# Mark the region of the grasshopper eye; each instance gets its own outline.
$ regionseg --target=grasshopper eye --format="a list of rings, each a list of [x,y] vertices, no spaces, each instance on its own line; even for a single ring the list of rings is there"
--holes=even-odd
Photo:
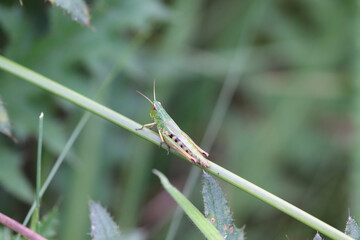
[[[152,107],[152,110],[156,110],[156,108],[154,104]]]

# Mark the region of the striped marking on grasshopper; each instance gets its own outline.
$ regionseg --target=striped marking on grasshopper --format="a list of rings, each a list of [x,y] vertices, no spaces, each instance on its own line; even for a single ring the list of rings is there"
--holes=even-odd
[[[145,124],[140,128],[135,130],[140,130],[146,127],[153,128],[156,124],[158,131],[159,135],[161,139],[160,147],[164,143],[167,145],[169,153],[169,147],[173,148],[177,152],[185,157],[186,159],[195,164],[197,164],[205,168],[209,168],[210,164],[209,160],[205,159],[210,155],[200,148],[187,134],[183,132],[175,122],[168,114],[162,106],[161,102],[156,100],[155,91],[155,79],[154,81],[153,92],[154,96],[154,100],[152,101],[145,95],[138,91],[137,92],[148,100],[152,105],[150,112],[150,116],[154,121],[153,123]]]

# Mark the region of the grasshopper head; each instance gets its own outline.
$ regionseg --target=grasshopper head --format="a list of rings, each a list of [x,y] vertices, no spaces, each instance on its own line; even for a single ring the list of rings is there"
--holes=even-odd
[[[146,96],[140,92],[138,90],[137,92],[148,100],[152,105],[152,107],[150,111],[150,117],[154,119],[157,113],[162,107],[161,102],[160,102],[156,100],[155,91],[155,81],[154,79],[153,88],[154,100],[152,101]]]
[[[158,111],[158,110],[162,108],[162,106],[161,102],[154,100],[153,105],[152,103],[152,107],[150,111],[150,117],[153,118],[154,118]]]

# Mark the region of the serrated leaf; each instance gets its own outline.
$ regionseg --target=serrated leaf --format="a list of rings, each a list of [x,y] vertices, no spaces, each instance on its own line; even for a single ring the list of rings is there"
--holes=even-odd
[[[162,184],[165,189],[174,199],[177,202],[187,215],[199,229],[204,235],[208,239],[223,239],[220,233],[216,229],[192,203],[180,192],[174,187],[170,183],[166,177],[160,172],[156,170],[153,170],[153,173],[159,177]]]
[[[202,193],[204,202],[205,214],[206,218],[214,225],[224,238],[229,239],[244,239],[244,231],[236,227],[233,221],[230,208],[229,209],[227,201],[225,198],[224,194],[221,189],[217,182],[207,173],[203,171],[203,184]]]
[[[14,139],[11,132],[11,125],[9,117],[6,109],[5,109],[3,101],[2,101],[0,97],[0,132],[6,135],[14,140]]]
[[[91,235],[92,239],[97,240],[113,240],[120,239],[119,227],[116,224],[113,220],[108,212],[99,204],[92,201],[90,201],[89,204],[90,209],[91,231]]]
[[[323,240],[323,239],[318,232],[317,232],[314,238],[312,239],[315,240]]]
[[[40,223],[40,234],[44,237],[48,239],[53,238],[56,236],[58,224],[59,224],[59,215],[58,208],[56,207],[54,207],[50,212],[43,217]]]
[[[65,10],[71,16],[73,20],[78,22],[87,26],[90,26],[90,17],[88,8],[84,0],[49,0],[52,4]]]
[[[346,234],[357,240],[360,240],[360,230],[358,225],[354,219],[350,216],[349,216],[346,224],[345,233]]]
[[[18,198],[26,202],[30,203],[33,199],[33,191],[29,182],[22,172],[21,167],[19,163],[19,158],[16,153],[10,152],[7,148],[2,148],[0,155],[0,185],[4,187],[6,190]]]

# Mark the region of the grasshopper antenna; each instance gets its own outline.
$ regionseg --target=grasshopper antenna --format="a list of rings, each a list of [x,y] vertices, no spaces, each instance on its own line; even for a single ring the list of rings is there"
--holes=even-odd
[[[155,80],[154,78],[153,87],[154,101],[156,101],[155,90]]]
[[[142,93],[140,91],[136,90],[137,94],[138,93],[144,97],[153,105],[153,102],[146,96]]]

